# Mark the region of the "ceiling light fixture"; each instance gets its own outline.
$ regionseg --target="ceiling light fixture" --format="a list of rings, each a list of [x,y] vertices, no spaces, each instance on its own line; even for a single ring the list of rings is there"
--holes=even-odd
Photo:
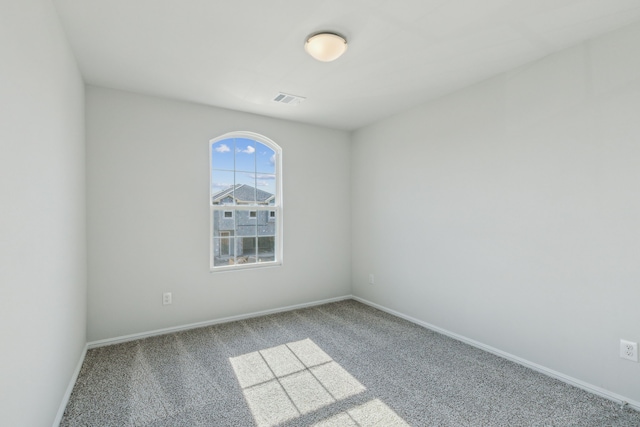
[[[308,37],[305,44],[305,51],[317,60],[324,62],[330,62],[335,60],[341,56],[347,49],[347,41],[343,36],[333,33],[325,32],[314,34]]]

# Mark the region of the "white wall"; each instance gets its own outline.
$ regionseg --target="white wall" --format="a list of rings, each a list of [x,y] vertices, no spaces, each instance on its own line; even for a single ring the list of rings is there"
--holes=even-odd
[[[93,341],[346,295],[350,293],[349,137],[347,133],[248,114],[95,87],[87,87],[87,142],[89,281],[88,300],[88,340]],[[252,131],[267,136],[283,148],[284,266],[231,272],[209,273],[209,140],[232,130]],[[161,302],[163,292],[173,292],[173,304],[165,307]],[[330,211],[323,202],[336,202]]]
[[[85,344],[86,312],[85,204],[84,171],[84,86],[52,5],[48,0],[26,0],[0,2],[0,298],[0,319],[2,343],[0,354],[0,426],[48,426],[52,424]]]
[[[352,154],[353,293],[363,298],[640,402],[640,364],[618,359],[619,338],[640,342],[640,75],[640,25],[635,25],[557,54],[355,132]],[[376,273],[376,285],[368,285],[368,273]]]

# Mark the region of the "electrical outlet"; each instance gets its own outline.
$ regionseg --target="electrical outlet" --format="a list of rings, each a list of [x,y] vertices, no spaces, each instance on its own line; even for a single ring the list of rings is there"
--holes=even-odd
[[[375,282],[375,278],[374,274],[369,274],[369,284],[373,285]]]
[[[632,342],[620,339],[620,358],[627,359],[638,363],[638,342]]]
[[[169,292],[165,293],[163,293],[163,305],[168,305],[172,304],[172,294]]]

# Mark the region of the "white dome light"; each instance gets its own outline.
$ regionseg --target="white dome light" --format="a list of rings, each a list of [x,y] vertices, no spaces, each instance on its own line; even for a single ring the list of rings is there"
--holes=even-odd
[[[332,33],[321,33],[310,36],[305,43],[305,50],[314,58],[323,62],[330,62],[335,60],[341,56],[347,49],[347,42],[345,38],[339,35]]]

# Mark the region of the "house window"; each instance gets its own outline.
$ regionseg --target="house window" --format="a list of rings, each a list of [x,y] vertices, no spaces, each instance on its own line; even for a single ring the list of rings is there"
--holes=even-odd
[[[233,132],[221,136],[210,141],[210,218],[211,222],[210,253],[210,270],[215,271],[282,264],[282,231],[281,150],[279,146],[264,136],[247,132]]]

